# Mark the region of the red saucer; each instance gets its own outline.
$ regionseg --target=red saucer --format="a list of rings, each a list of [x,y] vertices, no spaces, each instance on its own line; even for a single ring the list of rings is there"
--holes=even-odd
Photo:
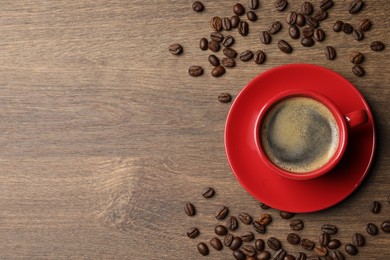
[[[375,129],[373,117],[369,107],[364,98],[352,84],[340,75],[328,69],[318,66],[306,64],[290,64],[268,70],[250,81],[246,87],[242,90],[233,103],[227,118],[225,129],[225,147],[229,163],[236,177],[240,183],[249,193],[262,202],[276,209],[297,213],[306,212],[312,212],[324,209],[336,204],[352,193],[360,184],[367,174],[373,159],[375,147]],[[344,114],[363,108],[367,111],[369,122],[350,131],[349,136],[349,141],[346,152],[338,165],[332,170],[321,177],[309,180],[293,180],[285,178],[270,170],[261,159],[257,150],[255,135],[256,121],[261,109],[268,100],[277,94],[287,90],[301,88],[315,91],[327,97],[335,103]]]

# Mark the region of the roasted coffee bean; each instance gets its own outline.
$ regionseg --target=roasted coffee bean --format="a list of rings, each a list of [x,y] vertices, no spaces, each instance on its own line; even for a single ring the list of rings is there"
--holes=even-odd
[[[257,16],[255,12],[254,11],[250,11],[248,12],[247,13],[247,17],[249,21],[255,21],[257,20]]]
[[[306,27],[302,29],[302,33],[303,37],[312,37],[314,33],[314,30],[310,27]]]
[[[282,259],[285,260],[294,260],[297,259],[293,256],[289,254],[288,254]]]
[[[210,35],[210,39],[215,41],[219,43],[223,41],[224,38],[222,34],[218,32],[212,32]]]
[[[260,215],[258,219],[259,223],[263,225],[267,225],[271,223],[272,221],[272,216],[266,213],[264,213]]]
[[[301,27],[305,25],[306,23],[306,19],[304,15],[300,13],[298,13],[297,16],[296,24]]]
[[[320,3],[320,9],[324,11],[325,11],[331,8],[333,5],[334,4],[332,0],[321,0]]]
[[[364,19],[360,21],[358,25],[358,28],[362,31],[364,32],[369,30],[371,28],[371,24],[372,25],[370,20],[368,19]]]
[[[235,58],[237,56],[237,52],[233,49],[229,47],[225,47],[223,50],[224,55],[230,58]]]
[[[365,71],[361,66],[357,65],[355,65],[352,69],[352,71],[356,76],[361,77],[365,75]]]
[[[295,24],[297,20],[297,13],[293,11],[292,11],[289,13],[288,14],[286,18],[286,22],[291,25]]]
[[[169,51],[171,54],[178,55],[182,53],[183,49],[181,45],[179,44],[173,44],[169,46]]]
[[[229,36],[226,36],[222,42],[222,45],[225,47],[229,47],[233,45],[235,41],[233,37],[231,35],[227,35]]]
[[[302,239],[301,242],[301,247],[308,250],[312,250],[314,248],[315,244],[314,242],[308,239]]]
[[[252,224],[253,229],[257,232],[260,233],[264,233],[266,232],[266,228],[265,225],[260,224],[258,221],[253,221]]]
[[[337,20],[339,21],[336,21],[333,27],[333,30],[336,32],[341,32],[344,24],[344,22]]]
[[[207,245],[203,242],[200,242],[197,246],[197,248],[200,254],[204,256],[208,255],[209,253],[209,249]]]
[[[269,209],[271,207],[261,202],[260,203],[260,207],[265,210]],[[389,197],[390,199],[390,196]],[[389,203],[390,205],[390,202]]]
[[[260,33],[260,37],[259,35],[260,41],[264,44],[268,44],[272,41],[272,37],[269,33],[268,31],[263,31],[261,32]]]
[[[326,11],[320,10],[319,11],[315,13],[314,18],[318,21],[322,21],[326,19],[328,17],[328,13]]]
[[[291,244],[295,245],[300,243],[300,236],[298,234],[294,233],[290,233],[289,235],[288,233],[287,240],[290,244]]]
[[[241,251],[243,250],[238,250],[240,249],[236,250],[233,252],[234,259],[235,258],[237,260],[246,260],[246,255]]]
[[[239,212],[238,218],[242,223],[246,225],[250,225],[252,222],[252,218],[248,213],[242,212],[240,214]]]
[[[361,41],[364,37],[364,35],[362,31],[357,29],[355,29],[352,34],[353,38],[358,41]]]
[[[307,25],[308,25],[313,28],[317,28],[319,25],[319,23],[314,17],[310,16],[306,16],[306,21]]]
[[[227,58],[223,58],[221,63],[222,65],[223,66],[227,68],[231,68],[235,66],[235,63],[234,59],[230,58],[229,58],[225,57]]]
[[[293,49],[292,48],[286,41],[282,40],[281,39],[278,43],[278,46],[281,51],[285,53],[289,53],[288,54],[292,52]]]
[[[240,35],[245,36],[249,33],[249,26],[247,22],[243,21],[242,20],[239,24],[239,26],[238,31]]]
[[[353,32],[353,27],[352,25],[348,23],[344,23],[342,27],[342,31],[347,34],[349,34]]]
[[[210,245],[215,249],[219,251],[222,250],[223,246],[221,240],[219,238],[215,237],[210,240]]]
[[[271,256],[270,252],[269,252],[265,250],[265,251],[260,252],[257,256],[257,259],[260,260],[269,260]]]
[[[332,252],[331,257],[335,260],[344,260],[345,258],[344,256],[340,251],[336,250]]]
[[[279,240],[278,239],[274,237],[271,237],[267,239],[267,244],[269,248],[276,251],[280,249],[281,248],[281,244]]]
[[[328,250],[323,246],[319,245],[318,247],[317,245],[314,249],[314,252],[319,256],[326,256],[328,254]]]
[[[296,256],[296,260],[306,260],[307,258],[306,254],[303,252],[298,252],[298,254]]]
[[[304,226],[303,221],[298,219],[295,219],[291,221],[290,224],[290,228],[295,231],[297,231],[302,230]]]
[[[327,245],[329,249],[336,249],[340,247],[341,245],[341,244],[340,240],[336,239],[332,239],[328,242],[330,243]]]
[[[315,30],[313,35],[315,40],[318,42],[322,42],[325,38],[325,32],[320,28],[319,28]]]
[[[301,45],[305,47],[309,47],[313,46],[315,42],[314,41],[312,38],[302,38],[301,43]]]
[[[351,14],[355,14],[359,12],[362,8],[364,6],[364,2],[361,0],[354,0],[350,3],[349,8],[349,13]]]
[[[241,52],[239,56],[240,60],[245,62],[250,60],[253,58],[253,54],[252,51],[248,50],[243,51],[242,54]]]
[[[211,75],[214,77],[219,77],[223,75],[224,73],[225,75],[225,68],[222,66],[217,66],[213,68],[211,72]]]
[[[226,225],[229,230],[232,231],[236,230],[238,227],[238,221],[236,217],[232,216],[228,217]]]
[[[351,63],[355,64],[359,64],[363,61],[364,57],[364,55],[362,53],[355,51],[351,53],[349,59]]]
[[[205,198],[209,198],[213,197],[215,193],[214,189],[210,187],[205,187],[202,192],[202,196]],[[218,66],[219,64],[219,59],[214,55],[210,55],[208,58],[209,62],[214,66]]]
[[[233,10],[234,14],[239,15],[237,16],[241,16],[241,15],[245,14],[245,10],[244,6],[239,3],[235,3],[233,6]]]
[[[224,242],[223,242],[226,247],[229,247],[231,244],[234,238],[234,237],[233,235],[229,233],[230,234],[227,234],[224,238]]]
[[[279,249],[275,252],[274,253],[271,258],[273,260],[283,260],[284,258],[287,254],[285,250],[283,249]]]
[[[213,17],[210,21],[210,26],[212,29],[213,30],[218,32],[222,30],[222,21],[220,17],[216,16],[217,17]]]
[[[214,52],[218,52],[220,48],[220,47],[219,43],[215,41],[210,41],[208,44],[209,51],[210,50]]]
[[[227,234],[228,232],[225,226],[221,225],[217,225],[216,227],[215,225],[214,232],[218,235],[223,236]]]
[[[230,246],[231,251],[232,250],[236,250],[242,245],[242,241],[240,237],[234,237]]]
[[[277,21],[276,21],[272,23],[268,30],[269,33],[271,34],[275,34],[281,30],[282,26],[281,22]]]
[[[298,39],[300,36],[300,32],[298,27],[294,24],[295,25],[291,25],[289,28],[289,34],[292,39]]]
[[[253,10],[257,9],[259,5],[259,1],[257,0],[248,0],[248,7],[252,10]]]
[[[226,17],[222,19],[222,26],[225,31],[227,31],[231,30],[232,26],[229,18]]]
[[[346,244],[345,249],[346,253],[348,253],[350,255],[356,255],[358,252],[358,250],[354,245],[350,244]]]
[[[295,213],[292,213],[284,211],[280,211],[279,214],[281,218],[285,219],[289,219],[295,216]]]
[[[311,3],[309,2],[304,2],[301,7],[301,12],[305,15],[310,15],[313,11],[313,7]]]
[[[193,239],[194,238],[198,236],[200,232],[199,233],[199,229],[195,227],[191,227],[187,232],[187,235],[188,237]]]
[[[243,245],[241,248],[241,249],[246,256],[255,256],[256,252],[256,250],[253,246],[249,245]]]
[[[365,243],[365,239],[363,235],[359,233],[355,233],[352,237],[352,242],[354,246],[358,247],[362,247]]]
[[[319,237],[319,244],[322,246],[328,246],[328,245],[330,241],[330,235],[326,233],[322,233]]]
[[[337,232],[338,231],[336,226],[334,225],[328,224],[324,224],[321,226],[321,230],[324,234],[325,233],[332,235],[336,234]]]
[[[191,66],[189,69],[189,74],[192,76],[199,76],[203,73],[203,69],[199,66]],[[195,208],[193,204],[188,202],[189,203],[186,203],[184,208],[185,212],[188,216],[194,216],[196,212]]]
[[[207,50],[208,48],[208,40],[205,38],[201,38],[199,45],[200,49],[203,50]]]
[[[385,46],[385,44],[383,42],[379,41],[375,41],[371,43],[370,46],[371,50],[376,51],[380,51],[384,50]]]
[[[232,98],[230,94],[228,93],[222,93],[218,95],[218,98],[219,102],[223,103],[227,103],[231,101]]]
[[[283,11],[288,5],[288,4],[287,0],[276,0],[274,4],[275,8],[279,11]]]
[[[378,229],[376,225],[372,223],[368,223],[366,227],[366,230],[368,234],[374,236],[378,234]]]
[[[263,239],[256,239],[255,243],[255,247],[257,251],[263,251],[265,247],[265,243]]]
[[[390,221],[384,221],[383,223],[382,221],[381,227],[382,231],[386,233],[390,233]]]
[[[200,66],[192,65],[194,66],[190,66],[190,68],[188,70],[189,75],[195,77],[197,77],[203,74],[203,68]],[[191,206],[187,206],[187,203],[185,208],[187,216],[193,216],[195,213],[195,209],[191,203],[192,209],[190,208]]]
[[[225,206],[223,206],[219,208],[215,213],[215,218],[221,220],[225,218],[226,218],[227,214],[229,214],[229,208]]]
[[[324,53],[327,59],[329,60],[333,60],[335,59],[337,54],[336,55],[336,51],[332,46],[328,46],[324,49]],[[326,231],[325,233],[327,233]],[[329,234],[331,234],[330,232]]]
[[[242,241],[245,242],[250,242],[254,240],[254,234],[251,232],[249,231],[247,232],[242,235],[241,236]]]
[[[195,12],[199,12],[203,11],[204,7],[204,5],[199,1],[195,1],[192,6],[192,7]]]
[[[232,28],[236,28],[238,27],[240,22],[240,18],[238,16],[234,15],[230,18],[231,26]]]

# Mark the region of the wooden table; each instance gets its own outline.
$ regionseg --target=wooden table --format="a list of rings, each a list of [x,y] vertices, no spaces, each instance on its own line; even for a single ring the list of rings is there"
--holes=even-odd
[[[276,35],[272,45],[259,44],[258,32],[267,28],[271,22],[278,19],[284,21],[287,10],[297,10],[303,1],[292,1],[285,12],[277,12],[270,1],[262,0],[260,9],[256,10],[259,20],[250,24],[250,34],[243,39],[235,30],[230,33],[236,37],[236,50],[263,49],[268,56],[264,65],[237,61],[237,66],[218,79],[211,77],[207,56],[211,53],[198,50],[199,39],[210,35],[209,20],[214,14],[223,17],[232,15],[231,7],[234,1],[203,1],[207,8],[201,13],[192,12],[192,1],[91,0],[77,1],[18,1],[2,0],[0,7],[0,162],[0,259],[204,259],[197,253],[196,244],[213,238],[213,228],[218,222],[212,215],[221,204],[228,205],[233,216],[244,210],[256,217],[263,212],[256,201],[238,184],[226,160],[223,138],[225,120],[231,104],[218,103],[217,94],[227,91],[235,97],[251,78],[273,67],[288,63],[313,63],[333,69],[352,82],[366,98],[372,108],[376,120],[378,143],[373,169],[360,188],[343,202],[325,211],[295,216],[306,221],[301,236],[317,241],[320,224],[331,223],[340,227],[336,236],[346,245],[356,231],[366,235],[366,244],[353,259],[390,259],[390,236],[381,231],[377,237],[368,236],[364,229],[367,222],[378,224],[389,219],[390,207],[386,202],[390,187],[390,134],[390,90],[390,67],[388,50],[378,53],[369,50],[369,43],[375,39],[390,43],[387,0],[368,1],[362,12],[355,16],[348,15],[346,1],[338,1],[329,13],[329,18],[321,24],[327,34],[325,41],[310,48],[301,47],[299,41],[289,40],[285,22],[282,32]],[[338,18],[354,24],[367,16],[374,24],[362,42],[355,42],[350,35],[331,31],[332,25]],[[264,238],[274,236],[280,239],[287,250],[295,254],[301,248],[290,246],[284,239],[290,231],[287,221],[280,219],[277,210],[270,209],[274,220]],[[366,57],[363,66],[367,75],[361,79],[353,75],[348,57],[352,50],[362,51]],[[291,55],[282,54],[274,44],[281,38],[287,39],[295,49]],[[187,68],[194,63],[203,66],[206,74],[198,78],[188,77]],[[212,249],[207,259],[231,259],[231,251],[226,248],[219,252]],[[330,44],[336,47],[338,56],[334,61],[325,60],[323,48]],[[188,200],[197,206],[197,215],[191,219],[184,214],[183,207]],[[182,56],[173,56],[168,51],[169,45],[177,42],[185,46]],[[210,185],[216,189],[216,196],[209,201],[201,197],[202,188]],[[202,235],[193,240],[186,237],[186,230],[192,226],[199,226]],[[382,202],[382,212],[378,215],[371,214],[369,207],[373,200]],[[251,229],[242,225],[234,234],[238,234]]]

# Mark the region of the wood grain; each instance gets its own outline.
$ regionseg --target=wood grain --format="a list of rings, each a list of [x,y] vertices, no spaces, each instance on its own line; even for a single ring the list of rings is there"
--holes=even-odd
[[[273,7],[273,1],[262,1],[257,13],[259,20],[250,24],[250,34],[243,39],[234,29],[237,51],[263,49],[268,56],[264,65],[238,62],[236,67],[217,79],[211,77],[207,57],[210,53],[199,51],[198,40],[211,32],[207,21],[213,16],[232,16],[231,1],[203,1],[207,9],[201,13],[192,12],[192,1],[91,0],[77,1],[16,1],[2,0],[0,7],[0,195],[0,259],[199,259],[195,244],[212,239],[215,221],[213,214],[220,204],[229,206],[232,215],[244,211],[256,216],[263,212],[256,201],[236,181],[226,160],[223,141],[224,125],[230,105],[218,103],[217,96],[220,92],[229,92],[235,97],[250,79],[272,67],[288,63],[314,63],[335,70],[353,83],[367,99],[375,115],[378,137],[378,147],[373,168],[361,187],[343,202],[324,211],[296,216],[306,221],[301,236],[317,240],[321,223],[333,223],[341,228],[337,236],[344,244],[350,241],[354,232],[365,233],[365,224],[369,222],[379,224],[390,216],[390,206],[386,202],[390,187],[390,146],[389,69],[388,50],[378,53],[370,52],[369,43],[375,39],[390,43],[389,33],[390,21],[387,15],[387,0],[367,1],[362,13],[352,16],[347,13],[347,1],[338,1],[329,13],[329,18],[321,24],[327,34],[325,41],[310,48],[303,48],[298,41],[289,40],[286,25],[269,46],[260,45],[257,32],[266,29],[273,20],[285,20],[286,12],[298,9],[303,1],[290,1],[287,11],[279,13]],[[382,232],[376,237],[366,236],[367,244],[354,259],[390,259],[389,235]],[[335,20],[339,19],[355,23],[368,16],[374,24],[362,42],[355,42],[350,35],[332,33],[331,29]],[[281,220],[277,211],[271,209],[274,220],[264,238],[272,235],[281,239],[285,248],[292,252],[300,250],[287,244],[284,237],[290,232],[287,221]],[[368,75],[359,79],[352,74],[348,56],[353,49],[363,52],[367,58],[362,65]],[[288,39],[295,51],[290,55],[282,54],[275,45],[279,39]],[[194,63],[205,67],[205,74],[198,78],[188,77],[187,68]],[[323,47],[333,45],[339,54],[336,60],[328,61],[324,58]],[[197,206],[197,216],[190,218],[184,215],[183,206],[189,200]],[[220,252],[211,249],[210,259],[231,259],[231,251],[225,248]],[[213,199],[205,200],[199,194],[208,185],[215,187],[217,194]],[[202,234],[193,241],[184,235],[190,226],[199,226]],[[168,52],[169,45],[177,42],[183,45],[184,53],[177,57]],[[380,215],[370,214],[369,207],[372,200],[379,200],[383,206]],[[236,235],[250,229],[241,226]]]

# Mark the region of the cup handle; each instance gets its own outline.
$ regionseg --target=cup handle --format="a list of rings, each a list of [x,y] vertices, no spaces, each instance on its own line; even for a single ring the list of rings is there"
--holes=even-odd
[[[363,124],[367,122],[368,120],[367,112],[363,109],[355,111],[354,111],[346,115],[345,116],[347,123],[347,124],[350,129],[358,126]]]

